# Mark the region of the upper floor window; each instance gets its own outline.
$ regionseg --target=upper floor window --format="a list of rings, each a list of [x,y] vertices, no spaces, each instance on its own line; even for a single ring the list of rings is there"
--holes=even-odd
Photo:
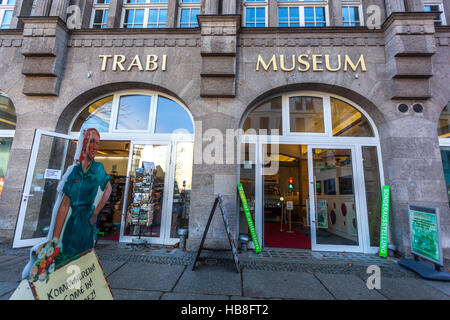
[[[106,28],[107,24],[108,11],[109,7],[110,0],[95,0],[93,6],[92,14],[91,19],[91,28],[99,29],[104,28]]]
[[[433,1],[425,1],[424,4],[424,10],[427,12],[441,12],[439,18],[434,21],[435,25],[435,26],[439,26],[446,25],[445,17],[444,13],[443,15],[444,10],[442,2],[443,1],[437,0]]]
[[[363,25],[363,21],[362,17],[363,17],[361,1],[355,1],[351,0],[353,1],[343,1],[342,4],[342,10],[343,26],[361,26]]]
[[[124,0],[124,7],[122,21],[122,26],[125,28],[165,28],[167,24],[167,20],[168,0]]]
[[[278,25],[281,27],[323,27],[329,24],[328,9],[328,1],[320,0],[311,1],[291,0],[278,0]]]
[[[16,0],[0,0],[0,29],[9,29],[12,19]]]
[[[201,14],[200,13],[200,0],[180,0],[179,9],[179,27],[183,28],[187,28],[198,27],[197,15]]]
[[[267,18],[268,10],[267,8],[268,4],[268,0],[246,0],[244,3],[244,27],[267,27]]]

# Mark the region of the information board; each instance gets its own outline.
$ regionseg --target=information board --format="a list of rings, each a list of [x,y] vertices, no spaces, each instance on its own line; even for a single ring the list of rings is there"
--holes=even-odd
[[[48,276],[48,281],[30,281],[30,286],[36,299],[41,300],[113,300],[112,294],[94,250],[89,250],[77,259],[59,268],[53,273]]]
[[[443,266],[442,250],[440,246],[439,237],[439,213],[438,208],[431,208],[412,205],[408,205],[409,213],[410,234],[411,242],[411,252],[416,255],[431,261],[441,266]]]

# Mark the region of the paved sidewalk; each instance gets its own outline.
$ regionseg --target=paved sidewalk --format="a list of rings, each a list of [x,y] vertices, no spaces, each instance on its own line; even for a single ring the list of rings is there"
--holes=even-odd
[[[122,300],[219,300],[276,299],[378,300],[418,299],[423,300],[450,300],[450,282],[425,281],[412,272],[399,266],[396,259],[383,259],[375,255],[347,253],[314,252],[303,250],[295,250],[267,249],[259,255],[252,252],[240,255],[242,273],[237,273],[229,252],[202,251],[203,262],[192,272],[192,266],[196,252],[190,252],[157,246],[149,248],[138,248],[119,243],[98,244],[96,251],[115,298]],[[9,244],[0,244],[0,300],[8,300],[19,283],[22,270],[28,259],[29,249],[11,249]],[[368,290],[366,283],[369,276],[366,272],[369,265],[378,265],[381,270],[381,289]]]

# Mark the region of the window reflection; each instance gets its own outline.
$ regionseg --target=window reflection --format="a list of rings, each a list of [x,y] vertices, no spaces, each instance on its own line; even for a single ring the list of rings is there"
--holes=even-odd
[[[109,127],[111,115],[113,96],[109,96],[96,101],[89,106],[84,110],[83,110],[75,122],[71,130],[78,133],[81,129],[90,128],[96,128],[100,132],[109,132]]]
[[[151,98],[150,96],[140,95],[130,95],[126,96],[122,96],[119,103],[118,118],[117,122],[116,129],[121,130],[146,130],[148,129]]]
[[[184,132],[190,133],[194,132],[193,128],[193,124],[191,119],[188,113],[184,108],[174,101],[165,97],[159,96],[158,99],[158,103],[156,121],[155,133],[172,133],[180,130]]]
[[[270,134],[270,130],[279,130],[279,134],[281,134],[282,126],[282,101],[281,97],[276,97],[262,104],[255,109],[249,114],[244,123],[243,128],[244,131],[251,130],[267,130],[266,134]]]
[[[323,133],[324,131],[323,103],[323,99],[315,97],[290,97],[289,100],[290,122],[290,132],[302,132]]]
[[[374,135],[370,124],[364,115],[346,102],[340,100],[335,98],[331,98],[331,107],[332,121],[333,131],[332,129],[333,136],[342,136],[365,137],[373,137]]]
[[[14,106],[11,101],[7,95],[0,91],[0,130],[15,130],[16,126],[16,119],[17,121],[16,112]]]

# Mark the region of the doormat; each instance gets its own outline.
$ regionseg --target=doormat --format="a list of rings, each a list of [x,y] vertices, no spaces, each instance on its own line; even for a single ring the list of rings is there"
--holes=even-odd
[[[289,233],[285,230],[289,230],[289,226],[284,226],[285,231],[281,232],[280,229],[280,223],[270,223],[266,222],[264,225],[264,241],[268,247],[277,248],[284,248],[307,249],[311,249],[311,239],[307,236],[297,231],[292,232],[294,233]]]

